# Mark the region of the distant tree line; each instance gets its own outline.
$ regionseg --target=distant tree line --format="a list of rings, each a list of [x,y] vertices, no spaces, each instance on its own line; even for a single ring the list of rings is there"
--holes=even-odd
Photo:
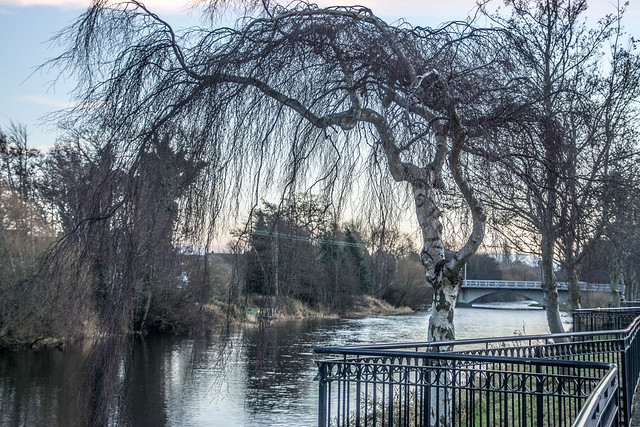
[[[116,327],[118,332],[158,330],[185,331],[195,324],[200,305],[210,302],[212,285],[216,280],[213,266],[203,259],[184,252],[174,237],[179,224],[179,202],[202,168],[183,153],[172,150],[167,138],[155,138],[146,148],[139,160],[139,170],[129,174],[118,164],[113,152],[77,140],[56,143],[50,151],[43,153],[28,146],[26,127],[12,123],[5,132],[0,133],[0,159],[3,165],[0,185],[0,346],[25,345],[38,346],[47,340],[82,336],[91,331],[101,316],[116,316],[119,310],[131,311],[133,316]],[[131,283],[131,304],[123,304],[124,295],[114,295],[113,281],[125,276]],[[134,214],[125,219],[121,210],[129,210]],[[95,188],[101,189],[98,199]]]
[[[51,337],[81,336],[102,311],[115,309],[102,302],[110,298],[110,283],[116,275],[130,274],[134,284],[133,322],[123,328],[141,332],[152,330],[185,331],[199,322],[198,308],[214,300],[226,304],[242,304],[246,295],[260,295],[275,304],[279,298],[293,298],[317,308],[336,311],[348,309],[361,295],[370,295],[395,305],[424,309],[433,297],[425,281],[413,238],[396,230],[373,229],[358,222],[341,223],[329,200],[319,196],[298,196],[277,204],[265,202],[251,211],[247,227],[234,233],[236,259],[207,255],[205,251],[190,251],[180,247],[175,237],[183,225],[179,205],[205,166],[191,161],[184,152],[174,151],[168,138],[155,138],[141,157],[139,170],[132,176],[117,166],[114,154],[78,140],[60,141],[47,153],[29,147],[26,127],[12,122],[0,135],[0,159],[3,165],[0,181],[0,305],[0,346],[32,344],[36,347]],[[626,285],[627,299],[637,298],[640,258],[634,208],[618,214],[616,220],[590,250],[578,274],[581,281],[604,283],[617,281]],[[470,257],[464,273],[468,279],[501,280],[541,280],[539,267],[514,259],[507,247],[500,261],[481,253]],[[115,210],[109,218],[94,218],[96,200],[87,197],[97,185],[103,190],[98,204],[128,207],[136,215],[124,224]],[[63,236],[72,235],[97,220],[103,227],[81,237],[92,245],[80,252],[83,240],[60,240]],[[57,258],[50,250],[61,244],[76,257]],[[559,281],[568,281],[568,274],[558,262],[555,274]],[[64,313],[76,313],[72,321]]]
[[[276,205],[264,201],[260,207],[253,210],[250,229],[244,234],[237,232],[242,248],[240,252],[245,293],[273,297],[291,297],[316,307],[323,307],[330,310],[341,311],[353,305],[355,299],[363,295],[368,295],[385,299],[395,305],[421,306],[430,301],[419,266],[419,259],[412,257],[413,245],[409,236],[388,232],[394,238],[387,238],[388,244],[383,247],[377,247],[372,239],[376,235],[358,223],[339,224],[331,208],[331,204],[319,197],[310,196]],[[411,292],[412,299],[389,297],[399,287],[408,288],[403,292]]]
[[[184,153],[202,167],[180,204],[179,240],[210,242],[226,215],[237,210],[242,199],[255,206],[273,189],[287,198],[310,189],[327,196],[340,211],[347,201],[394,221],[402,210],[414,213],[422,234],[420,259],[436,303],[429,324],[429,339],[453,339],[453,312],[465,263],[478,251],[488,229],[498,230],[515,249],[538,254],[549,325],[553,332],[562,332],[557,296],[556,261],[560,261],[570,283],[572,307],[581,307],[579,277],[585,258],[600,239],[622,240],[618,231],[624,222],[633,221],[615,210],[624,203],[637,204],[627,190],[637,187],[637,101],[640,90],[640,62],[635,42],[623,29],[624,4],[591,26],[584,20],[587,2],[541,0],[507,1],[507,9],[495,12],[481,1],[476,12],[488,21],[487,28],[472,21],[443,23],[439,28],[389,24],[364,7],[324,7],[297,0],[286,7],[272,1],[243,2],[245,15],[229,28],[216,20],[232,2],[214,0],[197,2],[207,24],[192,31],[174,28],[140,1],[94,0],[85,13],[56,37],[66,50],[49,64],[77,78],[76,107],[62,115],[61,124],[97,143],[123,171],[125,183],[141,172],[145,154],[157,138],[169,138],[174,153]],[[450,215],[455,204],[466,219],[454,246],[445,248],[443,217]],[[107,218],[114,207],[125,223],[135,217],[133,198],[128,184],[124,203],[103,203],[96,218]],[[136,282],[127,272],[112,282],[118,294],[134,296],[129,288]],[[137,253],[133,247],[118,254]],[[445,249],[455,250],[451,257],[445,256]]]

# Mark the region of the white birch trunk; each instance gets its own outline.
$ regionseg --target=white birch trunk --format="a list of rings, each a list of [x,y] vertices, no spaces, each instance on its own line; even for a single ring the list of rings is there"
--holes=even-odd
[[[428,341],[454,340],[455,336],[454,325],[454,311],[457,298],[462,283],[462,279],[459,270],[453,279],[446,274],[452,272],[445,267],[447,263],[444,254],[444,246],[442,240],[442,225],[440,220],[441,212],[436,203],[433,189],[416,186],[413,189],[417,217],[423,234],[423,247],[421,255],[421,259],[426,269],[426,280],[433,290],[433,300],[428,329]],[[430,413],[430,426],[450,426],[452,422],[453,395],[447,387],[451,381],[450,375],[443,373],[436,377],[435,371],[430,374],[431,394],[429,409]],[[451,348],[443,348],[444,352]]]

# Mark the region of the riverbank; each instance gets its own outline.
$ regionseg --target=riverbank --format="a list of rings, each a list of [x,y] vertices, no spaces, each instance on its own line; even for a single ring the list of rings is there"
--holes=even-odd
[[[291,320],[356,318],[374,315],[387,314],[408,314],[414,312],[408,307],[396,307],[382,300],[366,295],[355,297],[349,306],[341,310],[334,310],[324,307],[313,307],[298,300],[286,297],[275,298],[256,295],[250,295],[245,298],[242,304],[228,305],[220,301],[215,301],[204,306],[199,320],[187,319],[197,329],[209,332],[217,332],[222,327],[231,327],[257,325],[260,319],[254,314],[257,309],[273,308],[273,316],[267,319],[271,322],[282,322]],[[68,346],[83,341],[92,343],[96,328],[86,326],[84,331],[68,337],[42,337],[26,342],[17,342],[1,347],[0,351],[38,351],[54,349],[64,351]],[[140,331],[132,331],[131,333],[144,335],[151,334],[180,335],[189,335],[191,328],[183,326],[177,328],[171,327]],[[88,325],[92,322],[84,322]]]
[[[273,308],[273,316],[268,318],[271,321],[283,321],[316,318],[328,319],[353,318],[382,314],[408,314],[414,312],[408,307],[396,307],[382,300],[366,295],[356,297],[350,306],[342,310],[332,310],[319,307],[313,307],[298,300],[290,298],[282,298],[266,300],[259,296],[254,296],[247,298],[247,303],[244,309],[245,319],[235,319],[241,323],[259,323],[259,316],[255,315],[257,309],[269,309]]]

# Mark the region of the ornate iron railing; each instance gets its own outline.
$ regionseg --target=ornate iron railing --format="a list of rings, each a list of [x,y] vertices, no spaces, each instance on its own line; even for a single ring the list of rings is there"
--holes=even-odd
[[[361,350],[345,349],[344,358],[318,362],[320,391],[319,426],[448,426],[570,426],[587,403],[603,409],[598,412],[617,424],[617,399],[610,400],[602,407],[601,400],[589,401],[591,395],[602,386],[615,395],[617,388],[617,366],[607,363],[540,359],[531,359],[444,353],[444,354],[386,350]],[[333,348],[332,352],[340,353],[341,349]]]
[[[611,416],[601,416],[606,412],[600,407],[604,398],[609,403],[611,394],[615,394],[616,407],[620,406],[620,414],[615,416],[617,425],[630,425],[632,402],[640,373],[640,340],[636,339],[640,325],[640,318],[636,317],[630,325],[624,329],[589,332],[575,332],[563,334],[519,336],[460,340],[444,342],[428,342],[321,348],[315,350],[320,353],[342,354],[345,362],[350,357],[368,352],[372,354],[380,354],[388,352],[403,352],[409,354],[439,354],[442,358],[442,351],[476,357],[503,357],[530,360],[534,358],[569,360],[573,363],[589,363],[596,362],[618,365],[620,369],[617,373],[616,384],[620,383],[620,390],[615,392],[605,386],[602,390],[594,390],[594,398],[599,404],[585,407],[598,409],[597,414],[590,414],[605,423],[595,422],[582,425],[606,425]],[[601,318],[603,312],[607,312],[609,317],[613,318],[617,316],[619,320],[611,320],[607,325],[620,325],[637,315],[637,309],[607,309],[603,310],[580,310],[574,316],[574,321],[584,325],[597,325],[597,320],[589,321],[588,317]],[[496,393],[518,393],[511,390]],[[373,425],[356,423],[352,425]],[[613,411],[608,407],[607,411]]]

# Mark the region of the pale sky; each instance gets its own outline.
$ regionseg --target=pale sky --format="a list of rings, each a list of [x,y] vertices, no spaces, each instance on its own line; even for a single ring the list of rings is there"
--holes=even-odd
[[[60,52],[50,49],[47,40],[77,17],[88,4],[89,0],[0,0],[0,77],[0,127],[5,128],[11,120],[26,124],[30,135],[30,144],[42,149],[54,144],[56,134],[51,125],[47,126],[42,122],[45,115],[69,105],[70,82],[59,81],[52,86],[52,82],[56,77],[55,73],[34,73],[36,67]],[[435,26],[448,20],[464,19],[474,8],[475,0],[356,0],[352,2],[341,0],[323,0],[317,2],[322,5],[343,4],[360,4],[368,7],[385,20],[392,22],[402,18],[414,25]],[[181,26],[198,23],[197,19],[188,12],[189,1],[175,0],[146,0],[148,7],[176,26]],[[624,21],[628,33],[640,37],[640,0],[631,0]],[[615,0],[591,0],[589,17],[597,17],[615,10]],[[494,0],[495,5],[503,5],[503,0]]]

